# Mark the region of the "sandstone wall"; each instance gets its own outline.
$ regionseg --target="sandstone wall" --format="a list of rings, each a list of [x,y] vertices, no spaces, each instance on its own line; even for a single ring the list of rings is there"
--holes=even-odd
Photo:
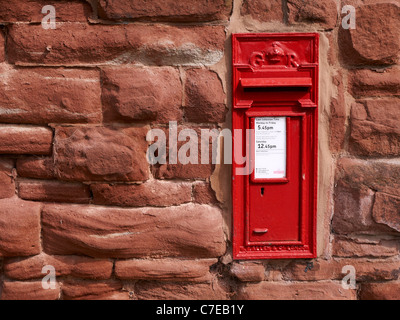
[[[0,299],[400,299],[400,65],[400,1],[341,0],[184,0],[145,1],[103,0],[78,1],[8,0],[0,8]],[[167,130],[168,121],[177,121],[178,131],[188,128],[196,130],[231,128],[231,34],[244,32],[316,32],[320,32],[320,107],[318,230],[318,258],[313,260],[233,261],[231,256],[232,208],[230,193],[230,165],[176,164],[148,165],[146,133],[152,128]],[[356,29],[343,29],[341,9],[345,4],[356,7]],[[56,29],[43,29],[42,7],[49,4],[56,8]],[[43,266],[53,266],[56,273],[56,285],[49,289],[42,288]],[[356,270],[356,287],[348,290],[341,285],[348,265]]]

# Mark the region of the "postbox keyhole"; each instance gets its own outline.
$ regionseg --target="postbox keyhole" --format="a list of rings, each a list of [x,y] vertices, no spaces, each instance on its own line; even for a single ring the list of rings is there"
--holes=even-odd
[[[261,196],[264,196],[264,187],[261,187]]]

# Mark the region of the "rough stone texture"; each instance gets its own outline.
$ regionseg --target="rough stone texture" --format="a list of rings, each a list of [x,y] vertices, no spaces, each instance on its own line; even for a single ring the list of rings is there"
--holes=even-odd
[[[26,256],[38,254],[41,250],[40,237],[40,232],[41,228],[40,223],[40,216],[41,204],[32,202],[23,201],[16,198],[6,199],[0,200],[0,257],[9,257]]]
[[[378,223],[386,225],[400,233],[400,197],[390,195],[379,192],[375,196],[375,200],[372,215],[374,220]]]
[[[214,204],[218,203],[214,190],[211,187],[210,183],[204,182],[200,182],[193,185],[193,192],[194,202],[202,204]]]
[[[234,262],[231,267],[230,269],[230,273],[241,281],[244,282],[256,282],[263,281],[265,278],[265,268],[262,264],[252,263],[240,263]]]
[[[94,25],[71,23],[60,24],[60,25],[49,33],[40,26],[21,24],[12,25],[9,30],[7,52],[10,62],[18,64],[73,65],[88,65],[112,63],[121,63],[138,62],[159,65],[180,65],[215,64],[222,58],[225,38],[224,26],[207,26],[179,27],[163,25],[125,25],[121,24],[115,25]],[[37,51],[45,54],[38,55]]]
[[[43,289],[42,285],[42,281],[26,282],[13,281],[15,282],[4,281],[2,288],[2,300],[58,300],[60,296],[60,285],[56,282],[56,289]]]
[[[332,79],[337,91],[336,96],[332,98],[331,102],[330,115],[330,147],[333,152],[338,152],[344,148],[344,146],[346,135],[346,118],[347,120],[344,92],[344,86],[342,76],[343,75],[339,74]]]
[[[79,183],[68,183],[56,181],[46,181],[26,180],[18,181],[18,194],[21,199],[37,201],[52,202],[82,203],[89,203],[91,199],[90,189],[89,186]]]
[[[217,259],[188,260],[170,259],[152,259],[148,260],[131,260],[117,261],[115,264],[115,273],[117,278],[127,280],[141,280],[175,281],[206,282],[211,280],[211,275],[209,271],[211,265],[217,263]]]
[[[366,283],[361,285],[360,296],[360,300],[400,300],[400,281],[395,282],[377,283]]]
[[[179,71],[176,69],[168,67],[136,68],[126,67],[103,68],[103,74],[102,99],[105,110],[104,117],[106,121],[156,121],[159,123],[167,123],[170,121],[180,121],[182,117],[181,107],[182,101],[182,92]]]
[[[375,65],[388,65],[395,64],[398,60],[398,56],[400,48],[400,40],[397,34],[392,30],[399,30],[400,26],[400,6],[395,3],[377,3],[360,6],[356,8],[356,29],[347,29],[339,28],[339,38],[340,50],[343,59],[347,64],[356,65],[364,64]]]
[[[335,238],[333,245],[333,255],[340,257],[389,257],[398,255],[400,249],[398,243],[394,240],[369,241],[365,239],[357,239]]]
[[[311,300],[315,299],[322,300],[356,300],[356,294],[355,290],[349,290],[343,289],[340,282],[336,282],[328,281],[329,282],[307,283],[295,283],[273,282],[262,282],[258,284],[248,284],[241,287],[238,292],[236,299],[241,300]]]
[[[55,268],[56,276],[70,276],[78,278],[91,279],[108,279],[111,277],[113,266],[113,261],[102,259],[95,259],[82,256],[51,256],[44,253],[40,253],[42,254],[22,259],[20,258],[7,259],[4,264],[4,273],[8,278],[18,280],[23,280],[42,279],[44,275],[41,270],[45,266],[50,265]]]
[[[117,129],[102,127],[64,127],[56,129],[55,146],[54,151],[55,175],[59,178],[64,180],[93,181],[129,181],[148,180],[149,172],[146,156],[147,147],[146,136],[148,128],[144,127],[140,127],[121,129]]]
[[[372,218],[372,209],[374,197],[373,191],[369,189],[363,190],[356,188],[350,188],[339,183],[335,191],[334,201],[336,202],[334,216],[332,222],[332,228],[335,233],[342,234],[361,232],[388,231],[387,229],[379,226]]]
[[[221,227],[222,219],[221,212],[213,207],[189,204],[176,207],[164,208],[124,209],[77,205],[45,205],[42,213],[43,235],[43,243],[45,251],[50,254],[83,254],[95,257],[130,258],[175,256],[205,258],[218,257],[225,252],[224,234]]]
[[[399,106],[400,100],[396,99],[381,99],[379,100],[362,100],[352,106],[351,115],[351,124],[350,151],[355,154],[363,156],[400,156],[400,126],[399,128],[400,115]]]
[[[7,123],[45,124],[52,123],[95,123],[101,122],[102,116],[102,110],[100,96],[101,92],[100,85],[100,76],[99,72],[94,70],[33,68],[35,69],[13,69],[0,64],[0,75],[8,79],[4,82],[0,82],[0,121]]]
[[[198,22],[218,20],[228,20],[232,7],[232,0],[215,0],[211,1],[205,0],[191,0],[178,2],[173,0],[154,0],[150,1],[142,0],[131,1],[117,0],[98,0],[98,6],[99,16],[104,19],[121,20],[140,20],[184,22]]]
[[[284,280],[291,281],[318,281],[330,279],[335,280],[343,279],[344,275],[341,272],[342,268],[342,264],[337,260],[325,260],[319,259],[317,260],[312,261],[311,269],[307,263],[308,262],[294,261],[282,270],[282,275]],[[353,260],[348,260],[348,264],[352,264]],[[346,265],[346,262],[343,262],[343,265]]]
[[[357,97],[369,96],[374,97],[392,95],[400,95],[400,68],[393,68],[378,71],[379,72],[367,69],[355,70],[349,72],[349,90],[353,96]]]
[[[17,159],[16,165],[18,176],[22,177],[40,179],[51,179],[55,178],[54,171],[54,166],[53,159],[48,157],[27,157],[25,158],[21,158]]]
[[[187,180],[194,179],[205,179],[210,177],[214,169],[214,165],[210,164],[193,165],[191,164],[184,165],[177,163],[179,164],[169,164],[158,166],[153,166],[152,171],[153,175],[158,179],[183,179]]]
[[[211,71],[204,69],[191,69],[186,72],[185,91],[185,103],[184,114],[187,121],[198,123],[215,123],[224,122],[225,118],[226,110],[225,96],[221,82],[219,79],[217,74]]]
[[[307,263],[294,261],[287,267],[283,270],[283,279],[289,281],[319,281],[331,279],[332,280],[342,280],[347,273],[347,272],[342,273],[343,267],[348,266],[353,266],[356,271],[356,282],[383,281],[394,280],[398,279],[400,272],[400,262],[398,258],[386,259],[368,259],[352,258],[350,259],[313,260],[313,264],[311,269],[307,268]]]
[[[165,163],[159,163],[152,166],[151,170],[155,178],[160,179],[206,179],[210,177],[215,167],[216,159],[217,138],[219,134],[218,129],[210,127],[184,125],[175,127],[170,126],[169,130],[163,130],[166,141]],[[171,153],[170,146],[172,150],[175,143],[176,147],[176,154],[177,164],[171,162]],[[169,143],[170,136],[174,130],[176,133],[176,137],[171,137],[173,144]],[[191,154],[190,149],[197,153],[197,157]],[[204,155],[204,161],[202,161],[202,152]],[[183,161],[180,157],[184,154]],[[186,159],[188,163],[183,164]]]
[[[278,21],[283,22],[284,18],[282,0],[273,0],[269,1],[259,0],[244,0],[241,10],[241,15],[244,16],[250,15],[252,18],[261,22]]]
[[[372,234],[375,233],[388,233],[390,234],[398,232],[393,226],[398,222],[398,210],[396,206],[399,195],[399,185],[400,167],[396,162],[368,161],[343,158],[338,162],[337,182],[334,200],[336,204],[332,224],[333,232],[341,234],[355,233],[359,232]]]
[[[14,181],[13,172],[14,164],[12,160],[4,159],[0,159],[0,199],[9,198],[11,198],[15,193],[15,185]]]
[[[4,34],[0,28],[0,62],[3,62],[5,59],[5,38]]]
[[[327,33],[325,33],[325,35],[327,39],[329,44],[329,48],[327,54],[327,60],[329,64],[333,66],[337,66],[339,64],[338,55],[338,50],[336,45],[337,41],[337,35],[331,32]]]
[[[168,182],[153,180],[140,184],[131,184],[127,185],[119,184],[94,184],[90,186],[93,193],[93,203],[101,205],[112,205],[128,207],[138,207],[151,206],[164,207],[178,205],[192,201],[192,187],[190,183],[174,182]]]
[[[135,295],[140,300],[227,300],[229,296],[226,286],[223,284],[215,281],[211,283],[188,284],[182,283],[170,283],[150,282],[142,281],[135,284]]]
[[[376,160],[377,161],[346,158],[342,158],[338,163],[338,167],[336,180],[344,183],[348,186],[354,188],[368,187],[369,189],[378,191],[393,195],[400,196],[400,166],[398,162],[388,160],[384,161]]]
[[[63,282],[62,289],[63,299],[68,300],[129,300],[129,293],[122,291],[122,283],[114,280],[100,281],[67,280]]]
[[[19,125],[0,125],[0,154],[23,154],[46,155],[51,153],[53,134],[52,129],[45,127],[39,127]]]
[[[327,0],[323,1],[313,0],[287,0],[288,12],[288,21],[290,24],[299,23],[317,23],[321,25],[325,29],[333,29],[337,25],[338,17],[338,13],[336,4],[334,0]]]
[[[29,2],[22,0],[10,0],[3,3],[0,9],[0,22],[20,22],[41,23],[43,18],[49,13],[42,14],[42,8],[47,5],[53,5],[56,11],[56,21],[59,22],[71,22],[69,21],[83,22],[87,21],[87,17],[91,16],[91,7],[88,2],[78,0],[60,1],[54,1],[50,3],[45,0],[29,0]]]
[[[0,11],[0,299],[152,299],[156,300],[191,299],[398,299],[400,268],[400,148],[399,119],[400,75],[399,0],[325,0],[199,0],[167,1],[153,0],[58,0],[50,3],[46,0],[3,0]],[[233,261],[231,247],[233,228],[230,165],[215,164],[217,153],[222,153],[223,142],[201,137],[202,130],[214,129],[216,137],[223,128],[231,129],[232,102],[231,65],[231,33],[318,32],[320,36],[319,57],[319,166],[317,234],[317,258],[310,260]],[[356,30],[345,30],[341,25],[341,7],[352,4],[356,9]],[[43,290],[41,284],[45,264],[55,266],[57,281],[56,290]],[[40,23],[46,15],[40,11],[45,4],[56,7],[56,29],[44,29]],[[345,290],[342,286],[345,265],[356,269],[356,290]],[[177,124],[178,154],[190,164],[173,163],[174,148],[168,142],[174,139],[174,130],[169,131],[169,123]],[[154,142],[161,142],[163,135],[151,137],[150,129],[160,129],[167,139],[165,154],[159,148],[153,156]],[[159,155],[166,158],[166,164],[150,162]]]

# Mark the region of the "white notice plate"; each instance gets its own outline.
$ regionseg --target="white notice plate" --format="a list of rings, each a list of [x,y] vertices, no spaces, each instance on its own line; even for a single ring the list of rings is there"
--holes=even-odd
[[[254,179],[269,179],[286,178],[286,117],[257,117],[254,119],[255,143]]]

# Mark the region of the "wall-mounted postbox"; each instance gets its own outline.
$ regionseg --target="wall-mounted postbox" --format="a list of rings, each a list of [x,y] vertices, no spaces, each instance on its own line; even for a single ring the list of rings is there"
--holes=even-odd
[[[233,167],[233,249],[234,259],[313,258],[316,254],[316,211],[318,132],[318,57],[319,35],[314,33],[288,33],[284,34],[272,33],[266,34],[236,34],[232,35],[233,47]]]

